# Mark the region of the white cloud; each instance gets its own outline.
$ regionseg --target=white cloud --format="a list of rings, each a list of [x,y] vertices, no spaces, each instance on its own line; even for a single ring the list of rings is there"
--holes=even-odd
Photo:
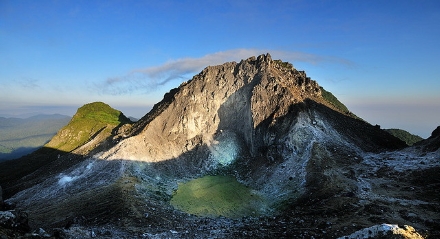
[[[173,80],[179,80],[186,79],[188,74],[195,74],[207,66],[223,64],[224,62],[237,61],[262,54],[270,53],[273,59],[280,59],[291,62],[305,62],[313,64],[318,64],[322,62],[327,62],[346,65],[353,64],[349,61],[344,59],[328,56],[323,56],[300,52],[294,52],[274,50],[254,49],[235,49],[231,50],[213,53],[197,58],[183,58],[166,62],[162,65],[133,70],[124,76],[114,77],[110,77],[102,84],[98,86],[104,93],[117,94],[123,94],[141,90],[144,91],[152,91],[161,86]]]

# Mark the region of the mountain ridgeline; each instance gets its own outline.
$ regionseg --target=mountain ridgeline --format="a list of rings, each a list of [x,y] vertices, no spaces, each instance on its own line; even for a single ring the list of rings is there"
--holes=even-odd
[[[412,134],[404,130],[400,129],[384,129],[388,132],[394,136],[400,139],[410,146],[422,140],[423,140],[423,138],[417,135]]]
[[[229,238],[255,237],[332,238],[347,235],[363,228],[382,223],[413,225],[434,235],[439,235],[437,213],[439,209],[438,193],[439,161],[438,133],[412,147],[385,131],[364,121],[352,113],[334,96],[289,63],[273,59],[267,54],[235,62],[207,67],[190,80],[171,90],[140,120],[133,123],[120,112],[102,103],[91,103],[80,108],[68,125],[61,129],[45,147],[28,157],[21,158],[14,164],[9,162],[0,164],[0,183],[3,187],[9,203],[29,213],[29,225],[34,228],[48,228],[73,238],[92,233],[105,237],[120,238],[129,237],[204,238],[208,237]],[[419,235],[411,226],[402,231]]]

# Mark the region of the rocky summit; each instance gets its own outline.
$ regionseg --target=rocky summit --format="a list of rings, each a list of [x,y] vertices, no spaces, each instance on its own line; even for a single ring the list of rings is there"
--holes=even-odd
[[[440,212],[439,187],[440,165],[439,134],[435,133],[429,138],[410,147],[378,126],[371,125],[352,113],[334,96],[289,63],[273,59],[267,54],[240,61],[208,67],[188,81],[164,95],[164,99],[136,123],[132,123],[123,116],[94,125],[92,120],[103,119],[102,107],[92,107],[81,115],[92,112],[86,124],[67,125],[48,145],[67,145],[71,148],[52,148],[50,159],[34,168],[29,163],[25,171],[10,162],[0,164],[15,176],[0,182],[6,195],[5,208],[27,213],[30,230],[19,232],[9,229],[0,232],[7,237],[19,233],[33,237],[90,238],[359,238],[393,236],[393,238],[435,238],[440,236]],[[31,155],[21,160],[23,166],[32,161]],[[86,134],[89,130],[80,128],[86,125],[93,130],[94,134]],[[70,146],[71,139],[76,139],[74,148]]]

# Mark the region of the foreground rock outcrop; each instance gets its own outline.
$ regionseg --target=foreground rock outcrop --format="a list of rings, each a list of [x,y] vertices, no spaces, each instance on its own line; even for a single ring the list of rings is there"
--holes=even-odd
[[[380,238],[403,239],[423,239],[424,237],[418,233],[413,227],[406,225],[399,227],[398,225],[383,224],[377,225],[367,228],[358,231],[348,236],[341,237],[338,239],[348,239],[369,238],[373,239],[376,238]]]
[[[55,162],[59,166],[54,174],[33,181],[6,201],[29,213],[29,224],[35,228],[61,228],[66,237],[98,236],[118,238],[129,237],[205,238],[210,237],[226,238],[259,237],[333,238],[348,235],[356,231],[382,223],[410,225],[420,231],[420,235],[433,238],[439,234],[439,202],[438,197],[440,155],[435,138],[405,149],[406,144],[378,127],[373,126],[357,117],[304,73],[293,68],[290,63],[274,60],[269,54],[221,65],[208,67],[178,88],[170,91],[152,110],[136,123],[114,127],[108,137],[94,138],[77,147],[80,151],[61,155]],[[191,193],[183,193],[185,202],[206,192],[195,179],[204,178],[203,185],[218,181],[216,176],[232,177],[242,184],[247,197],[255,197],[253,208],[244,203],[228,204],[226,208],[243,214],[227,212],[221,199],[206,207],[195,210],[181,211],[171,205],[181,205],[174,196],[179,186],[191,181]],[[235,192],[223,191],[219,196],[225,200]],[[191,207],[190,203],[179,209]],[[197,215],[188,214],[196,210]],[[234,202],[242,202],[243,197]]]

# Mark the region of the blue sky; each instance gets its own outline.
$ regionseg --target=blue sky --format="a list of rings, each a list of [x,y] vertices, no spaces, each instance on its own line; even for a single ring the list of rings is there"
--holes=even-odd
[[[103,101],[131,116],[140,117],[147,113],[153,104],[161,100],[164,93],[201,71],[205,66],[234,61],[269,52],[273,58],[291,62],[297,69],[306,71],[309,76],[334,94],[356,114],[371,123],[380,125],[384,128],[402,128],[426,138],[440,123],[440,0],[393,1],[341,1],[240,1],[79,1],[40,1],[0,0],[0,115],[17,115],[36,112],[72,114],[83,104],[95,101]]]

